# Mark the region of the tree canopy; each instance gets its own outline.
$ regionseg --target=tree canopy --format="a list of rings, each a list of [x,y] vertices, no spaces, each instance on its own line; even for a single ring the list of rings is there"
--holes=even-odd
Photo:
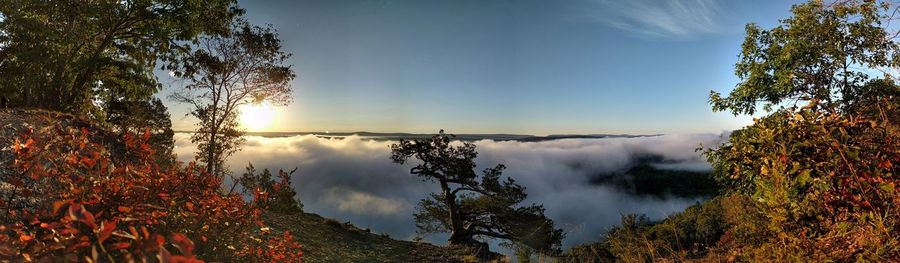
[[[11,0],[0,2],[0,72],[3,79],[0,88],[13,105],[77,113],[103,114],[104,102],[122,98],[147,99],[161,88],[154,74],[159,62],[163,63],[161,69],[168,69],[169,64],[185,54],[186,48],[201,34],[215,35],[226,31],[231,19],[244,13],[233,0],[198,1],[182,0],[71,1],[46,1]]]
[[[160,99],[156,98],[152,98],[149,100],[133,100],[129,101],[121,100],[112,101],[108,107],[106,113],[106,122],[124,136],[126,134],[142,134],[149,131],[148,143],[154,149],[158,164],[164,167],[168,167],[175,163],[175,157],[173,153],[174,143],[174,132],[171,127],[171,120],[170,115]]]
[[[200,38],[192,48],[190,55],[184,57],[178,64],[175,75],[190,81],[187,85],[170,95],[171,99],[191,107],[190,114],[198,119],[199,128],[192,136],[191,141],[198,144],[198,157],[207,167],[208,172],[221,176],[227,173],[227,169],[224,165],[225,159],[238,150],[242,141],[243,130],[238,126],[237,119],[242,105],[265,102],[275,105],[285,105],[291,102],[291,87],[289,83],[296,76],[291,68],[283,64],[290,54],[281,50],[281,41],[273,28],[254,26],[241,19],[237,19],[230,24],[227,32],[217,35],[206,35]]]
[[[734,115],[755,113],[760,102],[766,109],[785,103],[816,100],[820,108],[845,108],[869,92],[875,74],[881,73],[890,79],[890,71],[900,63],[896,55],[900,48],[892,39],[895,35],[889,32],[886,26],[893,18],[888,4],[876,1],[840,1],[829,5],[819,1],[812,1],[792,7],[792,17],[782,20],[780,25],[767,30],[751,23],[746,26],[746,35],[734,72],[741,80],[726,98],[713,91],[709,96],[714,111],[731,111]]]

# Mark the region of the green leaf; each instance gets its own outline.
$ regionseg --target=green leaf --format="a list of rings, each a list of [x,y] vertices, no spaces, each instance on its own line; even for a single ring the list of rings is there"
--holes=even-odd
[[[801,185],[805,185],[809,182],[810,178],[810,170],[808,169],[804,169],[804,170],[800,172],[800,173],[795,179],[795,183]]]
[[[882,190],[889,193],[894,193],[895,189],[896,188],[892,185],[887,183],[880,183],[878,187]]]

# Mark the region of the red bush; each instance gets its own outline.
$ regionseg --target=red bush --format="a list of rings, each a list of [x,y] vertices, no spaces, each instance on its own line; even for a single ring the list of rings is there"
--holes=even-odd
[[[223,193],[221,179],[206,173],[192,162],[186,165],[176,165],[168,170],[162,170],[156,165],[152,148],[146,143],[149,133],[140,136],[126,135],[121,142],[125,151],[114,156],[88,130],[51,126],[36,132],[28,130],[13,141],[11,166],[0,173],[0,198],[0,259],[29,261],[44,258],[59,258],[82,261],[119,261],[144,260],[170,262],[203,262],[196,258],[230,261],[287,261],[298,262],[302,253],[289,233],[270,237],[260,218],[261,209],[243,200],[240,195]]]

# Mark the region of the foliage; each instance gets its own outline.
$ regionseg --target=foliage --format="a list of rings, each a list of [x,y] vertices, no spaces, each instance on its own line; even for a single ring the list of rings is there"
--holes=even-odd
[[[129,133],[139,134],[149,129],[151,134],[147,142],[154,150],[157,164],[164,168],[174,165],[175,161],[175,157],[172,152],[174,147],[174,132],[171,127],[171,119],[166,107],[163,105],[162,101],[156,98],[153,98],[148,101],[144,100],[132,101],[128,101],[118,100],[110,103],[107,109],[107,118],[106,122],[113,126],[113,128],[123,135]]]
[[[244,13],[233,0],[198,1],[178,0],[80,1],[58,1],[9,0],[0,2],[0,47],[0,75],[4,81],[0,83],[0,89],[13,105],[103,116],[103,109],[97,107],[115,99],[146,100],[161,87],[153,72],[161,61],[164,69],[180,58],[191,41],[201,34],[215,35],[227,29],[227,21]]]
[[[276,105],[285,105],[291,101],[291,87],[289,83],[295,76],[293,70],[283,64],[290,54],[281,51],[281,42],[273,28],[253,26],[239,19],[232,22],[226,34],[201,36],[190,55],[181,59],[175,75],[186,79],[191,83],[169,97],[175,101],[187,104],[192,108],[190,114],[199,120],[199,127],[190,140],[198,145],[198,156],[200,161],[205,164],[209,173],[219,176],[227,174],[227,169],[224,165],[225,159],[238,150],[242,141],[243,131],[239,129],[236,119],[241,106],[253,103],[269,102]]]
[[[122,138],[127,157],[124,162],[112,162],[110,150],[92,139],[93,131],[85,128],[77,129],[60,125],[50,125],[35,131],[30,129],[17,137],[11,146],[13,158],[2,174],[3,196],[0,232],[0,258],[12,261],[42,261],[55,258],[70,261],[143,261],[200,262],[197,258],[230,261],[258,261],[270,259],[300,259],[299,246],[293,243],[289,234],[269,236],[261,222],[259,207],[247,203],[238,195],[228,195],[220,193],[221,179],[203,172],[203,168],[193,164],[179,165],[163,170],[155,162],[153,149],[146,141],[152,136],[149,131],[138,137],[129,133]]]
[[[730,110],[734,113],[753,113],[756,101],[761,100],[775,104],[787,99],[809,100],[805,107],[787,107],[754,121],[752,125],[732,133],[729,142],[705,153],[716,170],[717,179],[727,186],[729,194],[742,205],[725,208],[724,218],[733,225],[720,241],[723,250],[741,259],[753,261],[880,261],[900,257],[900,236],[898,180],[896,163],[900,158],[900,132],[895,121],[900,119],[900,89],[891,75],[886,72],[883,78],[873,78],[866,73],[895,69],[897,45],[882,22],[892,20],[889,4],[873,1],[842,1],[826,7],[819,0],[793,7],[793,17],[782,21],[780,26],[766,32],[750,24],[741,59],[735,69],[742,82],[725,100],[713,94],[711,101],[715,110]]]
[[[404,140],[392,145],[392,160],[399,164],[405,164],[411,156],[419,160],[418,164],[410,169],[410,173],[429,181],[436,181],[440,184],[441,192],[432,194],[420,202],[418,211],[415,215],[417,225],[423,233],[450,232],[450,244],[476,244],[475,237],[497,238],[511,241],[531,248],[540,253],[558,253],[563,232],[554,228],[553,221],[545,216],[543,206],[534,204],[526,206],[518,206],[526,197],[525,188],[519,185],[511,178],[501,179],[501,175],[506,166],[500,165],[486,169],[480,177],[474,172],[476,153],[474,144],[466,143],[456,146],[452,145],[451,136],[445,135],[443,130],[429,139],[420,139],[412,141]]]
[[[720,174],[720,180],[730,185],[733,192],[745,194],[754,201],[750,209],[757,209],[766,219],[763,225],[747,228],[759,230],[752,235],[786,243],[766,250],[782,251],[786,254],[769,254],[804,259],[840,259],[863,258],[878,260],[900,255],[900,224],[898,220],[900,197],[896,189],[900,181],[895,164],[900,158],[900,134],[893,119],[885,116],[897,116],[899,103],[880,103],[871,106],[887,114],[882,116],[864,116],[812,111],[813,105],[798,111],[784,110],[759,120],[753,125],[733,134],[729,143],[707,154]]]
[[[247,170],[241,177],[237,179],[237,183],[233,186],[232,191],[235,186],[241,185],[243,195],[255,195],[254,200],[256,206],[263,207],[267,210],[286,214],[290,214],[302,212],[303,205],[296,197],[296,192],[291,185],[291,176],[297,169],[285,173],[282,169],[278,171],[278,181],[272,178],[271,172],[266,168],[261,172],[257,172],[255,168],[252,164],[248,164]]]
[[[900,50],[883,24],[893,18],[888,3],[876,1],[839,1],[828,6],[821,1],[812,1],[792,7],[793,17],[781,21],[781,25],[766,31],[754,24],[747,24],[746,36],[734,73],[742,80],[726,98],[715,92],[711,92],[710,101],[715,111],[729,110],[735,114],[754,114],[758,102],[764,102],[766,108],[793,100],[815,100],[820,102],[819,106],[830,108],[837,106],[845,107],[855,101],[872,76],[872,72],[888,72],[899,64],[894,54]]]
[[[715,247],[717,243],[730,225],[724,218],[724,204],[727,198],[719,197],[700,204],[693,205],[682,212],[672,215],[660,222],[651,222],[644,216],[630,214],[622,216],[621,225],[610,229],[606,234],[602,242],[575,247],[564,253],[563,261],[580,262],[613,262],[617,260],[632,262],[684,261],[690,259],[699,259],[705,257],[708,252]]]

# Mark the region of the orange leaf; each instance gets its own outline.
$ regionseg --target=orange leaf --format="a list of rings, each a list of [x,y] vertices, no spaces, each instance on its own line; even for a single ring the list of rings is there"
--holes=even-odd
[[[57,201],[53,202],[52,207],[52,214],[56,215],[58,213],[59,209],[63,207],[68,201],[64,200],[59,200],[61,201]]]
[[[111,246],[112,249],[125,249],[130,247],[131,245],[131,243],[125,242],[118,242],[120,243],[116,243]]]
[[[145,129],[145,131],[142,137],[143,141],[146,141],[150,139],[148,138],[150,138],[152,134],[151,135],[151,131],[148,127],[148,129]]]
[[[127,213],[133,210],[131,209],[133,208],[126,206],[119,206],[118,209],[118,211],[123,213]]]
[[[97,228],[93,214],[86,210],[83,205],[71,205],[69,208],[69,216],[74,220],[79,221],[86,224],[93,229]]]
[[[96,161],[91,159],[87,157],[82,157],[81,161],[86,167],[91,168],[96,164]]]
[[[115,229],[117,224],[115,221],[109,222],[111,221],[104,221],[102,222],[100,231],[98,235],[98,241],[101,243],[108,239],[112,233]]]
[[[179,233],[171,235],[171,240],[174,246],[180,250],[182,254],[187,256],[191,256],[193,252],[194,246],[193,242],[184,235]]]
[[[165,238],[162,235],[156,234],[156,242],[158,246],[162,246],[165,242]]]
[[[26,234],[22,234],[21,236],[20,234],[19,240],[22,242],[26,242],[30,241],[34,239],[35,238],[31,236]]]
[[[129,230],[134,237],[138,237],[139,238],[140,236],[134,226],[129,226]]]

